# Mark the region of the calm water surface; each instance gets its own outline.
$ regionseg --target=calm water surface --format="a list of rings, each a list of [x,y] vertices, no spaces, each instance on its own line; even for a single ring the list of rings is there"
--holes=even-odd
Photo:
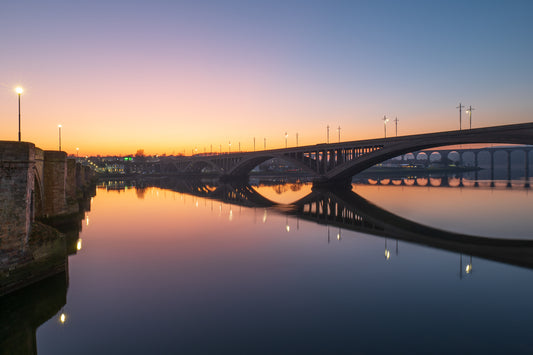
[[[533,273],[531,269],[336,227],[330,223],[317,223],[284,213],[283,209],[245,207],[157,188],[110,191],[100,187],[84,222],[81,251],[69,258],[69,286],[64,311],[68,318],[63,325],[54,317],[37,329],[38,354],[87,354],[268,353],[503,353],[529,353],[533,345]],[[354,185],[354,192],[389,212],[437,228],[473,235],[507,238],[533,239],[533,194],[524,189],[508,189]],[[264,197],[284,203],[297,201],[311,192],[310,186],[281,185],[254,188]]]

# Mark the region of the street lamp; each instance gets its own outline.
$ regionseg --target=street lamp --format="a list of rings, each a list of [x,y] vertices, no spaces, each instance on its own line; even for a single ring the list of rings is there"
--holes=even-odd
[[[76,148],[77,158],[79,158],[79,147]]]
[[[475,110],[471,105],[470,105],[468,109],[466,111],[467,114],[469,114],[469,121],[470,129],[472,129],[472,111]]]
[[[228,153],[231,153],[231,141],[229,141],[229,146],[228,144],[229,149],[228,147]]]
[[[328,124],[327,126],[327,144],[329,144],[329,128],[330,128]]]
[[[23,91],[23,88],[19,87],[18,86],[15,90],[15,91],[18,95],[18,141],[21,142],[21,103],[20,105],[21,99],[21,95]]]
[[[341,128],[339,125],[337,129],[338,131],[338,141],[340,144],[341,140]]]
[[[462,105],[460,101],[459,106],[455,107],[459,109],[459,116],[460,130],[462,130],[462,110],[465,106]]]
[[[285,148],[287,148],[287,144],[288,134],[289,133],[285,132]]]
[[[59,135],[59,151],[61,151],[61,131],[62,125],[60,124],[58,125]]]
[[[296,147],[298,147],[298,133],[296,133]]]
[[[386,116],[383,117],[384,125],[384,136],[386,139],[386,124],[389,120],[390,119],[386,118]]]

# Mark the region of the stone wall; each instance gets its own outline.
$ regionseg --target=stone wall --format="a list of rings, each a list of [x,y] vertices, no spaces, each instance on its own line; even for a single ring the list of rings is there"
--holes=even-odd
[[[67,242],[76,243],[80,223],[79,219],[83,217],[83,207],[87,204],[86,200],[92,196],[89,188],[93,175],[91,170],[81,166],[73,159],[66,159],[66,153],[58,151],[44,151],[27,142],[10,142],[0,141],[0,294],[11,291],[63,270],[68,249]],[[70,239],[66,238],[63,230],[72,225],[75,231]],[[55,228],[49,227],[42,223],[36,222],[35,218]]]
[[[10,257],[13,252],[23,252],[25,248],[31,228],[31,224],[33,220],[33,200],[34,178],[33,172],[34,164],[35,147],[32,143],[20,142],[0,142],[0,249],[6,252],[0,255],[0,265],[6,262],[6,258]]]
[[[43,179],[44,183],[44,201],[43,216],[46,218],[67,214],[68,212],[66,200],[66,190],[67,170],[66,153],[59,151],[44,151],[44,175]]]

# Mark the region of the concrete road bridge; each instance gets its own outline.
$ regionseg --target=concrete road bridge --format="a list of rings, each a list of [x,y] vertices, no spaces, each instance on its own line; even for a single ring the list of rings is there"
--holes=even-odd
[[[166,158],[161,161],[161,174],[198,174],[207,172],[218,175],[227,180],[246,178],[252,169],[263,162],[273,158],[282,159],[300,168],[305,172],[315,176],[315,184],[319,186],[348,186],[353,175],[363,171],[370,167],[403,154],[438,147],[461,144],[482,143],[520,144],[533,145],[533,123],[525,123],[481,128],[466,130],[451,131],[386,138],[344,142],[250,152],[241,152],[211,155],[206,154],[187,157]]]

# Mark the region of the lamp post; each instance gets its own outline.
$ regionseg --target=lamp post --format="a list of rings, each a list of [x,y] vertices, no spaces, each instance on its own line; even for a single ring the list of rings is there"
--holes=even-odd
[[[460,103],[459,102],[459,106],[455,107],[459,109],[459,116],[460,130],[462,130],[462,109],[466,106],[464,106]]]
[[[385,115],[383,118],[384,124],[384,136],[386,139],[386,124],[388,121],[388,117],[387,119]]]
[[[296,133],[296,147],[298,147],[298,133]]]
[[[18,141],[21,142],[21,95],[23,91],[23,88],[19,87],[18,86],[15,90],[15,91],[18,95]]]
[[[288,134],[289,133],[285,132],[285,148],[287,148],[287,144]]]
[[[266,150],[266,144],[267,140],[268,139],[264,138],[264,150]]]
[[[327,144],[329,144],[329,128],[330,128],[328,124],[327,126]]]
[[[472,111],[475,109],[470,105],[468,109],[466,111],[467,114],[469,114],[469,128],[472,129]]]
[[[58,126],[58,131],[59,135],[58,133],[59,143],[59,151],[61,151],[61,130],[62,126],[60,123]]]
[[[77,158],[79,158],[79,147],[76,148]]]
[[[228,153],[231,153],[231,141],[229,141],[229,146],[228,144],[229,149],[228,147]]]
[[[340,144],[341,140],[341,129],[340,124],[337,129],[338,131],[338,141]]]

